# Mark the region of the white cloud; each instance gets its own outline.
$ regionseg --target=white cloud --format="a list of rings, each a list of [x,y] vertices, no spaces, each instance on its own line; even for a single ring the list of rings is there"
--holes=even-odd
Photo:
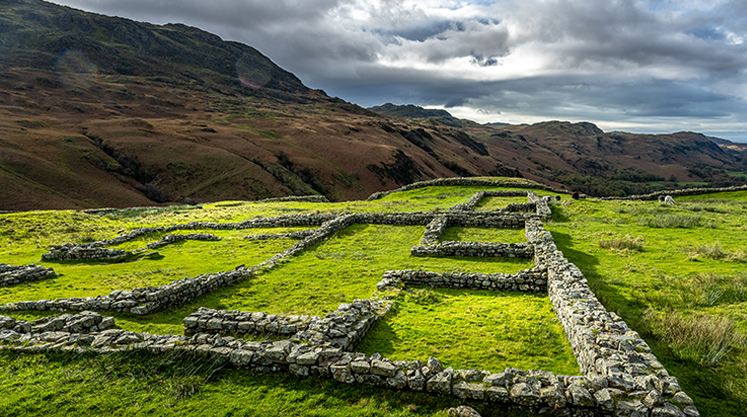
[[[742,0],[609,0],[499,0],[493,1],[415,0],[213,0],[209,2],[193,0],[55,0],[59,3],[92,11],[159,23],[183,22],[253,46],[286,69],[295,73],[309,86],[366,106],[390,101],[435,106],[459,103],[448,110],[471,115],[481,122],[486,112],[517,120],[569,119],[590,120],[603,126],[683,129],[685,125],[712,129],[719,122],[729,126],[728,132],[740,132],[747,141],[747,107],[744,102],[747,97],[747,3]]]

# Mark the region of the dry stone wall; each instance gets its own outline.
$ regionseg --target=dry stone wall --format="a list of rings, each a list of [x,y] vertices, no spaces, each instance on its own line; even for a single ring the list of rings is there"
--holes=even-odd
[[[436,245],[446,228],[448,224],[448,217],[444,216],[437,216],[427,225],[424,233],[420,243],[421,246]]]
[[[322,203],[326,203],[331,202],[325,196],[321,195],[308,195],[306,196],[292,196],[273,198],[269,198],[256,201],[256,203],[275,202],[301,202]]]
[[[431,180],[417,182],[389,191],[377,192],[368,197],[368,201],[380,199],[393,193],[434,186],[473,186],[496,187],[534,189],[546,190],[558,193],[569,194],[569,191],[557,190],[551,187],[534,183],[528,183],[517,181],[502,181],[486,179],[470,178],[438,178]]]
[[[184,235],[179,234],[173,235],[166,235],[159,241],[150,243],[146,245],[147,249],[157,249],[175,243],[186,240],[209,241],[217,241],[222,239],[214,234],[209,234],[201,233],[199,234],[191,233]]]
[[[34,281],[43,279],[56,277],[57,275],[52,268],[47,268],[33,264],[17,266],[0,263],[0,287],[13,285],[25,282]]]
[[[682,391],[676,378],[671,376],[657,359],[646,342],[617,315],[607,311],[594,295],[581,271],[564,257],[555,244],[550,233],[546,231],[539,220],[531,220],[526,223],[526,236],[535,247],[535,262],[539,268],[547,268],[548,293],[573,349],[582,372],[592,381],[604,381],[615,399],[618,415],[641,415],[662,416],[694,416],[699,415],[690,398]]]
[[[284,336],[289,336],[307,328],[312,320],[319,318],[306,315],[294,315],[288,316],[268,314],[261,312],[249,312],[217,310],[201,307],[199,310],[184,319],[185,336],[200,333],[241,334],[272,334]]]
[[[515,258],[533,258],[534,247],[527,243],[504,243],[447,241],[435,245],[421,246],[423,245],[414,246],[411,250],[411,256],[444,256],[467,257],[492,257]]]
[[[393,270],[385,272],[383,278],[377,285],[377,289],[383,290],[387,287],[399,288],[410,285],[431,287],[465,289],[503,291],[515,291],[539,293],[547,291],[547,272],[539,268],[532,268],[513,274],[496,273],[492,274],[458,272],[446,273],[418,270]]]

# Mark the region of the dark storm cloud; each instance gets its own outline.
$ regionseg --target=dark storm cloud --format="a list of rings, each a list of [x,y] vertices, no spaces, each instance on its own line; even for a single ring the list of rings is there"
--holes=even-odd
[[[516,119],[576,118],[617,125],[644,125],[654,119],[677,128],[690,119],[695,127],[721,123],[733,131],[747,131],[745,102],[747,95],[747,3],[742,0],[709,1],[575,0],[453,2],[445,0],[309,0],[216,0],[209,2],[193,0],[60,0],[56,2],[92,11],[158,23],[177,22],[186,23],[253,46],[302,79],[307,85],[365,106],[393,102],[446,107],[478,115],[490,113]]]

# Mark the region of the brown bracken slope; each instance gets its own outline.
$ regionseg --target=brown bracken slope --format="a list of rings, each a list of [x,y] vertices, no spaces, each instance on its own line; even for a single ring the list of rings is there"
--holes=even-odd
[[[533,125],[507,126],[481,125],[435,113],[419,118],[417,112],[406,115],[375,113],[309,88],[254,49],[184,25],[159,26],[87,13],[37,0],[7,0],[0,3],[0,210],[111,207],[200,202],[233,199],[248,200],[290,195],[322,194],[333,200],[364,198],[373,192],[428,178],[477,175],[521,176],[557,186],[562,183],[587,193],[628,193],[666,185],[668,180],[720,183],[740,181],[745,162],[742,149],[727,143],[720,146],[696,132],[651,136],[603,132],[589,123],[546,122]]]

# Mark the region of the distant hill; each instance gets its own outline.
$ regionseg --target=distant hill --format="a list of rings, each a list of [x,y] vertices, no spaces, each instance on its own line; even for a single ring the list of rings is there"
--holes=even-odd
[[[736,145],[718,144],[698,133],[684,132],[667,135],[641,135],[602,131],[592,124],[553,121],[527,125],[481,124],[453,117],[447,111],[389,104],[368,110],[310,88],[250,46],[226,41],[199,29],[177,24],[160,26],[83,12],[37,0],[6,0],[0,3],[0,176],[0,210],[112,207],[194,203],[223,200],[250,200],[291,195],[322,194],[333,200],[357,199],[418,180],[458,176],[502,176],[523,177],[558,187],[564,186],[593,195],[639,194],[667,187],[710,184],[725,185],[745,182],[745,152]]]
[[[304,93],[310,91],[294,75],[280,68],[255,49],[241,43],[224,41],[217,36],[196,28],[179,24],[155,25],[85,12],[37,0],[4,0],[0,8],[0,68],[21,67],[55,70],[64,74],[83,73],[170,78],[173,83],[213,84],[218,88],[236,89],[247,95],[255,87],[289,93]]]
[[[406,105],[395,105],[391,103],[387,103],[383,105],[368,108],[375,113],[387,116],[421,121],[430,120],[449,126],[456,127],[463,127],[463,121],[451,115],[448,111],[439,109],[428,109],[410,104]]]

